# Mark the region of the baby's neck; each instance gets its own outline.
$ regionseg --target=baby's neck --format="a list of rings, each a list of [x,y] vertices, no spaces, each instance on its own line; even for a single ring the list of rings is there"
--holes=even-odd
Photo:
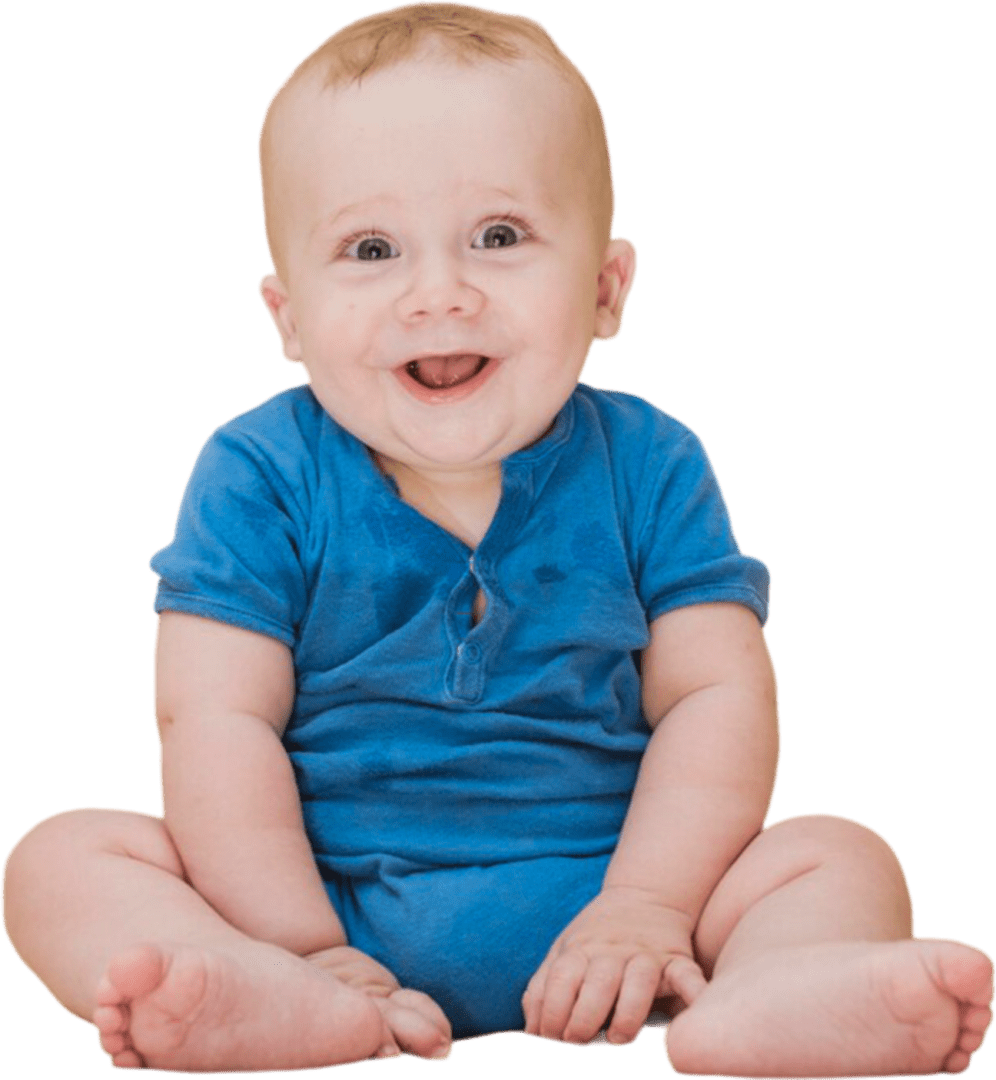
[[[471,547],[476,548],[487,531],[497,509],[502,490],[501,465],[495,464],[476,472],[432,472],[417,470],[375,452],[374,456],[381,471],[393,478],[404,501]]]

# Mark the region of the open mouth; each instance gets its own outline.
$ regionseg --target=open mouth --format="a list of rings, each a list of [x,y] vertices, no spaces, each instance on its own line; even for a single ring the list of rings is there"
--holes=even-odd
[[[455,404],[476,395],[501,367],[503,358],[476,354],[453,354],[428,356],[406,362],[393,369],[393,373],[409,396],[427,405],[438,406]]]
[[[420,385],[430,390],[443,391],[458,387],[474,379],[489,363],[489,357],[469,354],[428,357],[408,362],[404,368],[407,374]]]

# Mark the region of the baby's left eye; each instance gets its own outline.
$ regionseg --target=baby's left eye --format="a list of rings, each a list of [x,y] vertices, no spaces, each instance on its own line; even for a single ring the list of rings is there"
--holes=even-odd
[[[368,235],[361,238],[346,249],[346,253],[362,261],[378,261],[395,257],[399,254],[389,240],[382,236],[374,235]]]
[[[510,222],[504,221],[489,225],[477,235],[472,246],[479,248],[499,248],[512,246],[520,242],[526,235],[525,230],[518,228]]]

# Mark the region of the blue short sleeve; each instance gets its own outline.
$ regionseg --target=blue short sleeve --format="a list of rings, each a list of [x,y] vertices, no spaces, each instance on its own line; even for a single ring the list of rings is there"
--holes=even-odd
[[[278,454],[263,440],[257,439],[234,423],[216,432],[201,452],[183,498],[173,542],[153,557],[151,567],[161,577],[154,610],[183,612],[205,617],[271,636],[293,648],[297,629],[307,606],[307,583],[300,557],[304,519],[299,494],[282,476]]]
[[[669,610],[693,604],[719,601],[738,602],[752,609],[763,624],[767,616],[769,575],[763,563],[741,554],[734,538],[724,501],[703,447],[692,433],[682,428],[680,438],[663,440],[647,462],[645,498],[636,539],[637,555],[637,588],[650,622]]]

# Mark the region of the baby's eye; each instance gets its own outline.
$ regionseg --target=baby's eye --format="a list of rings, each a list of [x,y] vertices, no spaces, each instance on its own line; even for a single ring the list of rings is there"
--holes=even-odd
[[[343,253],[346,257],[355,258],[362,261],[378,261],[396,257],[400,254],[385,237],[373,235],[368,235],[353,241],[344,248]]]
[[[487,226],[478,234],[473,243],[473,247],[486,249],[508,247],[519,243],[527,237],[527,230],[522,226],[518,226],[510,221],[501,221]]]

